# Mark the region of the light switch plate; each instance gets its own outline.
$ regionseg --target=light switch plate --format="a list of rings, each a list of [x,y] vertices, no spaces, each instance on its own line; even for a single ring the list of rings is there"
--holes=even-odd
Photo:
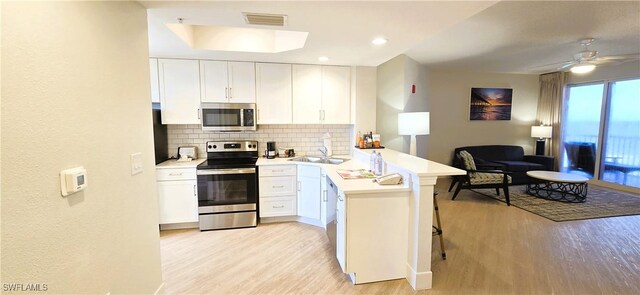
[[[131,175],[135,175],[140,173],[143,171],[142,162],[142,154],[140,153],[133,153],[135,154],[131,154]]]

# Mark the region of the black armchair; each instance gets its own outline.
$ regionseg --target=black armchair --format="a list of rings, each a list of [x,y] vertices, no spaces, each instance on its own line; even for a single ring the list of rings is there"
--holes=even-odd
[[[496,190],[496,194],[499,195],[499,189],[502,188],[504,192],[507,205],[510,205],[509,189],[508,188],[512,180],[510,173],[499,170],[477,170],[472,155],[465,151],[460,151],[457,156],[461,161],[467,173],[466,175],[460,177],[457,182],[457,187],[451,200],[455,200],[459,192],[463,189],[493,188]]]

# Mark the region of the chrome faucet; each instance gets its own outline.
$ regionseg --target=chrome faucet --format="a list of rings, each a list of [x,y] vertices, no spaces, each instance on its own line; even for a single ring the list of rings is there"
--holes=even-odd
[[[327,154],[328,150],[326,146],[325,148],[324,146],[318,149],[322,154],[324,159],[327,159],[328,158]]]

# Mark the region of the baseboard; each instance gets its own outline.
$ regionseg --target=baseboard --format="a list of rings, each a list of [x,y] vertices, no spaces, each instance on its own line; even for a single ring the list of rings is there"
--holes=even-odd
[[[154,295],[165,294],[164,289],[165,283],[164,280],[156,290],[154,294]]]
[[[432,272],[430,271],[418,273],[407,263],[407,276],[406,278],[415,291],[416,290],[432,289]]]
[[[184,229],[199,228],[199,223],[197,222],[191,222],[189,223],[185,223],[165,224],[161,224],[160,226],[160,230],[165,230]]]
[[[289,222],[299,222],[315,226],[324,228],[321,221],[305,217],[297,216],[283,216],[279,217],[261,217],[260,219],[260,223],[268,223]]]

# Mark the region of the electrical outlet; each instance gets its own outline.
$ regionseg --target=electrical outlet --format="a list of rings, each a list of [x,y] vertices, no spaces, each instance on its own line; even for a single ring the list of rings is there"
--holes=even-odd
[[[131,175],[135,175],[141,173],[142,173],[143,169],[142,164],[142,154],[140,153],[133,153],[135,154],[131,154]]]

